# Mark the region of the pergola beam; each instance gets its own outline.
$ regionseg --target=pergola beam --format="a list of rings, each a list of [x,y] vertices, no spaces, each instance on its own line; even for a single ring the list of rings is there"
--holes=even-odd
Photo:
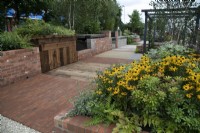
[[[140,10],[143,12],[158,12],[163,11],[161,12],[169,11],[167,12],[171,11],[169,12],[174,11],[186,11],[186,9],[184,8],[180,8],[178,9],[150,9]],[[188,8],[187,11],[197,11],[197,8]]]
[[[159,16],[159,17],[164,15],[167,16],[186,16],[197,15],[197,13],[183,13],[185,14],[181,13],[152,13],[148,14],[149,16],[150,17],[155,16]]]

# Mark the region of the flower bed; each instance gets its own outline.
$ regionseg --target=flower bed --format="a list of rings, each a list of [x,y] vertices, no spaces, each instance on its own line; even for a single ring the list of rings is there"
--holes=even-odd
[[[93,91],[82,94],[75,103],[74,108],[68,115],[69,116],[84,115],[92,117],[92,121],[89,122],[88,125],[94,125],[100,123],[104,123],[108,124],[113,123],[117,125],[113,130],[114,133],[120,132],[124,132],[128,133],[137,132],[144,130],[155,132],[179,132],[183,133],[194,132],[200,132],[200,115],[200,58],[196,58],[197,56],[190,51],[183,47],[179,47],[172,45],[165,45],[167,46],[162,46],[157,50],[152,52],[142,57],[140,61],[125,65],[115,65],[102,72],[98,72],[98,77],[95,81],[98,87]],[[167,50],[165,53],[159,52],[166,48]]]

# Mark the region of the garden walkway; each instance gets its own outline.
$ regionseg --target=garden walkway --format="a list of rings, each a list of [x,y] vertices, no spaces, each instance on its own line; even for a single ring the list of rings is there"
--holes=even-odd
[[[78,94],[82,90],[91,86],[90,82],[96,75],[96,70],[102,70],[108,67],[112,64],[119,63],[130,63],[134,59],[139,59],[141,55],[133,53],[135,46],[125,46],[120,48],[109,51],[87,59],[80,61],[76,63],[61,67],[50,72],[45,74],[40,74],[32,78],[1,88],[0,89],[0,114],[34,129],[39,131],[43,133],[50,133],[56,130],[56,133],[60,133],[54,127],[53,119],[60,111],[72,109],[72,105],[69,100]]]

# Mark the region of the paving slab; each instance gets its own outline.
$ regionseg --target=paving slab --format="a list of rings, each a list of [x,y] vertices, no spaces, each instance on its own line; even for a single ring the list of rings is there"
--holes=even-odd
[[[135,53],[136,45],[127,45],[123,46],[119,48],[114,49],[110,51],[109,51],[96,55],[96,57],[112,58],[123,59],[135,60],[139,60],[141,58],[142,54]]]

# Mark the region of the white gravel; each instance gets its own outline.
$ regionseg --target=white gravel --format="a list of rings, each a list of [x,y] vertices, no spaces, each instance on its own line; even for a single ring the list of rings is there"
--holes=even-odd
[[[24,125],[22,125],[22,124],[12,120],[5,117],[0,114],[0,133],[41,133]]]

